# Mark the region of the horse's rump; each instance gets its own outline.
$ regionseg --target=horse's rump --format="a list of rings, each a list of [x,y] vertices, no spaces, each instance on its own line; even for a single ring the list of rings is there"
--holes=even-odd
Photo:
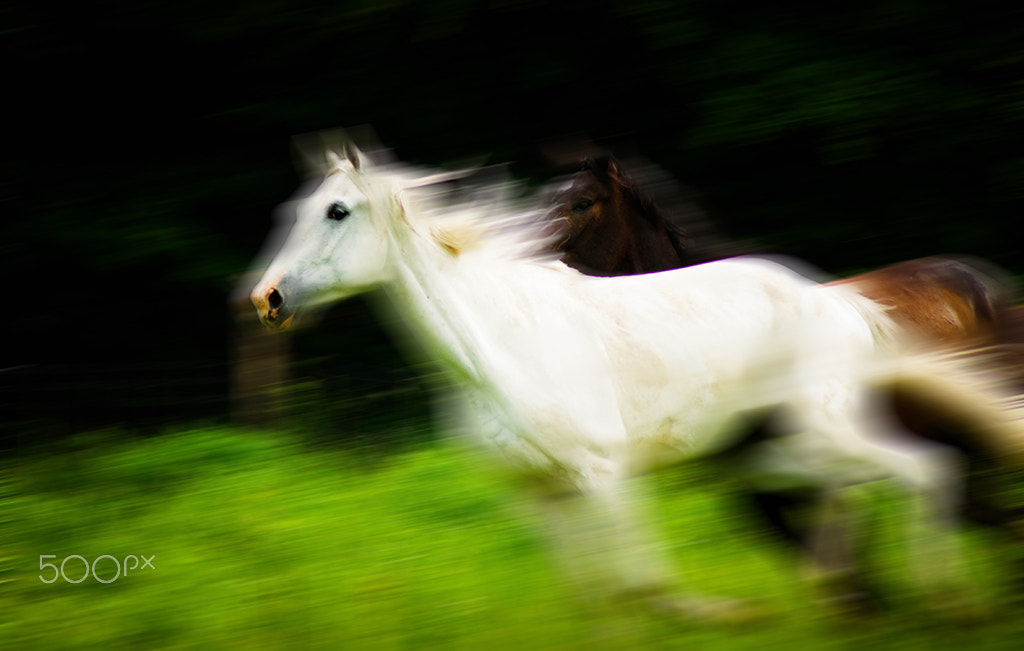
[[[917,336],[948,346],[991,341],[997,334],[999,315],[1005,308],[1007,291],[990,276],[957,259],[944,257],[930,257],[903,262],[833,282],[836,284],[852,284],[863,295],[889,308],[892,319]]]

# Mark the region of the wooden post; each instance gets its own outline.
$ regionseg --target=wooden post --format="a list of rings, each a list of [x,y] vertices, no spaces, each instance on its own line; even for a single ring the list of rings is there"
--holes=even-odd
[[[291,333],[268,331],[259,321],[249,299],[249,291],[256,281],[251,274],[246,274],[240,281],[229,299],[229,306],[233,318],[229,320],[233,329],[230,339],[233,354],[231,362],[231,417],[234,423],[264,427],[279,427],[284,415],[284,401],[283,390],[290,378],[290,367],[292,355]]]

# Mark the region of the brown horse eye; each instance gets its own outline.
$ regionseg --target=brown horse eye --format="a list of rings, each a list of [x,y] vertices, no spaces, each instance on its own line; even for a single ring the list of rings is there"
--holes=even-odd
[[[327,217],[333,220],[340,221],[349,215],[350,211],[344,203],[340,202],[335,202],[327,209]]]
[[[572,210],[575,212],[582,212],[587,210],[593,206],[594,202],[589,199],[581,199],[572,204]]]

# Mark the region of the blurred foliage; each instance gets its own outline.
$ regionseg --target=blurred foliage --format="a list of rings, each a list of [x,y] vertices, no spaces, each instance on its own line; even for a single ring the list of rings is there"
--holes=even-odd
[[[538,179],[552,172],[545,153],[555,141],[576,135],[642,154],[701,191],[710,214],[728,233],[769,250],[801,256],[833,273],[845,273],[922,255],[956,252],[980,256],[1023,274],[1016,229],[1024,203],[1024,7],[985,1],[815,3],[788,1],[762,5],[702,0],[562,2],[446,0],[369,2],[131,3],[120,0],[57,10],[17,0],[0,9],[0,35],[10,113],[0,173],[5,293],[13,302],[2,368],[28,363],[221,362],[227,370],[228,293],[258,250],[276,205],[298,184],[291,167],[290,136],[319,129],[370,123],[403,160],[434,163],[483,154],[495,161],[515,161],[517,173]],[[393,367],[399,357],[385,345],[378,364]],[[345,340],[334,339],[331,350],[349,351]]]
[[[652,522],[665,552],[686,574],[687,585],[701,594],[758,599],[774,615],[759,626],[682,626],[618,606],[589,617],[549,554],[546,525],[530,505],[480,456],[446,445],[430,445],[383,458],[311,444],[299,435],[217,427],[167,431],[161,436],[132,441],[115,429],[72,436],[59,447],[39,445],[5,457],[0,465],[0,638],[11,648],[154,647],[164,648],[555,649],[605,648],[656,649],[930,648],[938,650],[1014,648],[1024,630],[1005,594],[1007,575],[997,549],[970,535],[963,538],[976,566],[979,589],[995,610],[985,625],[968,627],[927,614],[916,600],[898,530],[903,513],[891,485],[876,484],[861,497],[870,519],[879,584],[891,598],[892,609],[873,618],[845,622],[814,603],[795,560],[758,531],[732,501],[732,484],[703,464],[654,474],[652,488],[637,506]],[[129,554],[151,558],[153,567],[116,575],[110,558],[97,567],[107,584],[95,580],[42,582],[54,572],[39,562],[59,563],[75,554],[91,561],[108,554],[120,560]],[[84,575],[80,560],[70,562],[64,575],[74,580]]]

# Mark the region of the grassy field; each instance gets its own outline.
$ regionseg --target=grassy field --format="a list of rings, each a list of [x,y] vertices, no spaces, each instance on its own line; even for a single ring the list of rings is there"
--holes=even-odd
[[[0,479],[0,648],[474,649],[499,650],[564,649],[1020,649],[1024,625],[999,591],[1000,568],[978,534],[967,539],[977,560],[979,582],[996,612],[991,619],[969,627],[924,615],[909,590],[905,555],[890,537],[899,508],[884,484],[865,493],[878,527],[878,579],[891,589],[896,606],[888,615],[851,622],[828,616],[798,580],[799,569],[791,557],[747,526],[747,518],[731,501],[727,484],[700,467],[686,467],[655,475],[653,496],[641,506],[655,519],[665,548],[699,592],[757,598],[775,614],[762,623],[743,627],[683,626],[634,613],[610,611],[596,618],[582,610],[545,547],[544,527],[510,485],[472,451],[441,442],[385,456],[307,443],[301,436],[211,427],[141,438],[114,431],[99,432],[5,458]]]

